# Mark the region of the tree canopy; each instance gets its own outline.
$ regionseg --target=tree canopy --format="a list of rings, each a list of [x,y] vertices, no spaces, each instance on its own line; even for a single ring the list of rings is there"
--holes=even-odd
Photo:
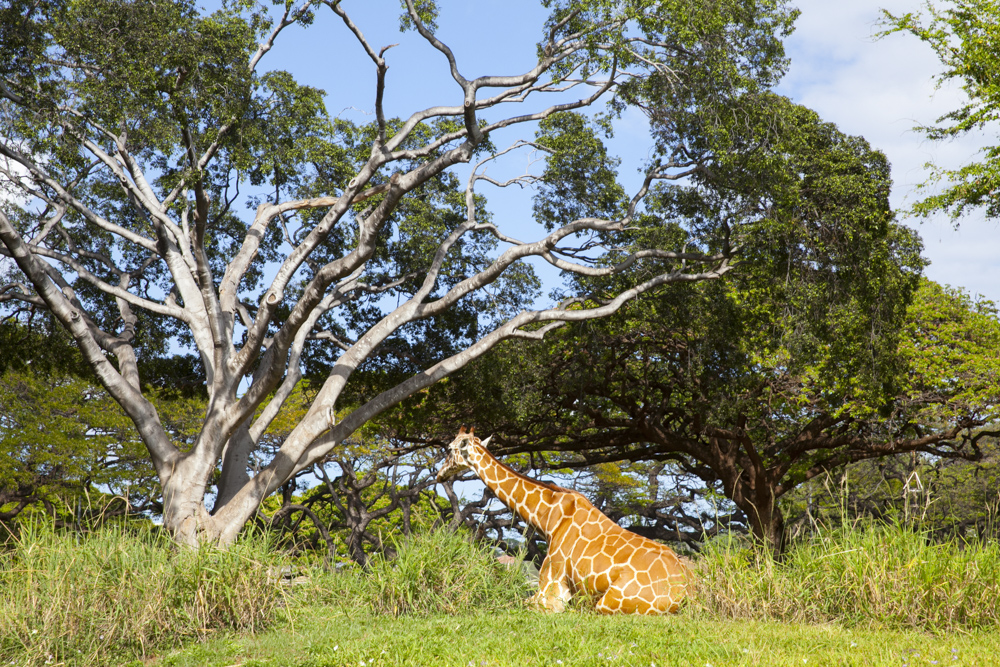
[[[212,11],[174,0],[13,0],[1,10],[0,51],[16,55],[0,64],[0,239],[7,262],[0,298],[15,318],[45,311],[68,330],[107,393],[124,408],[146,447],[163,489],[164,525],[181,543],[230,542],[267,495],[324,458],[363,424],[510,338],[542,336],[563,323],[607,316],[641,293],[668,285],[716,279],[732,270],[743,228],[765,214],[730,197],[718,211],[680,206],[710,168],[767,159],[737,119],[758,107],[787,66],[781,43],[796,15],[782,0],[657,1],[550,0],[530,67],[468,79],[463,62],[435,30],[447,4],[405,0],[400,45],[372,45],[348,0],[308,0],[271,6],[233,0]],[[327,92],[297,82],[290,72],[267,69],[268,55],[286,45],[290,26],[332,31],[321,58],[335,68],[349,48],[367,58],[370,85]],[[418,104],[394,118],[385,111],[391,60],[419,53],[448,76],[452,87],[430,106]],[[600,135],[636,109],[651,121],[652,143],[640,183],[627,188],[613,178],[618,163],[601,145]],[[203,377],[205,405],[196,433],[171,429],[150,393],[152,377]],[[521,231],[490,216],[484,192],[538,183],[536,241],[521,241]],[[306,371],[320,380],[313,401],[276,450],[255,468],[270,426]],[[534,302],[539,285],[527,258],[536,258],[576,277],[557,304]],[[498,179],[491,169],[513,154],[537,152],[545,155],[544,169]],[[360,125],[329,115],[328,99],[373,110],[373,121]],[[655,212],[645,202],[663,181],[675,183],[673,204]],[[642,278],[619,285],[586,281],[628,272]]]
[[[416,441],[433,434],[435,421],[469,423],[496,435],[498,453],[532,452],[535,464],[557,469],[616,463],[669,463],[705,485],[700,493],[725,495],[745,516],[757,537],[780,549],[784,532],[779,500],[799,485],[852,462],[912,451],[943,457],[977,459],[982,425],[994,423],[1000,390],[996,363],[1000,328],[993,306],[922,279],[921,243],[915,232],[895,222],[888,200],[890,178],[887,160],[860,138],[847,136],[802,107],[774,97],[762,128],[773,149],[740,160],[731,175],[724,160],[712,165],[697,191],[662,188],[651,197],[649,209],[711,218],[737,209],[752,222],[741,225],[738,269],[711,283],[692,284],[647,294],[609,319],[572,326],[537,348],[508,343],[431,392],[411,413],[401,413],[397,429]],[[643,275],[615,275],[611,291]],[[669,229],[658,225],[649,233],[662,234]]]

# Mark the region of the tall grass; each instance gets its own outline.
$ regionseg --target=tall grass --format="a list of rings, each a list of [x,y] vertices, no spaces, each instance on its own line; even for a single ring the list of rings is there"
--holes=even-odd
[[[1000,543],[954,540],[933,544],[925,533],[897,524],[871,524],[840,527],[822,532],[794,545],[779,563],[765,553],[728,540],[711,545],[698,563],[694,608],[725,618],[771,619],[800,622],[837,622],[850,626],[887,627],[950,631],[1000,626]]]
[[[521,606],[529,592],[525,577],[519,569],[510,569],[498,562],[490,546],[474,542],[466,535],[441,530],[409,536],[394,546],[398,555],[391,559],[379,556],[373,558],[366,569],[354,569],[332,574],[313,585],[320,594],[318,601],[344,608],[394,616],[468,613],[487,610],[513,609]]]
[[[521,571],[498,564],[492,549],[458,533],[438,532],[416,535],[397,544],[395,559],[374,558],[366,569],[351,568],[327,574],[312,572],[307,583],[288,589],[277,575],[289,561],[262,538],[249,538],[228,549],[178,550],[159,532],[110,526],[81,537],[30,524],[0,551],[0,665],[56,664],[89,665],[123,664],[220,631],[256,632],[297,609],[324,605],[355,614],[397,616],[498,613],[521,608],[530,591]],[[838,623],[847,626],[952,631],[1000,628],[1000,545],[995,542],[930,542],[925,534],[899,525],[872,524],[826,530],[793,546],[782,561],[736,541],[717,541],[695,562],[696,582],[691,603],[681,613],[696,617]]]
[[[109,526],[85,535],[58,532],[42,525],[23,525],[18,537],[0,550],[0,663],[21,665],[61,662],[72,664],[116,664],[222,629],[257,631],[272,621],[283,603],[284,589],[272,573],[279,558],[262,538],[249,538],[224,551],[207,547],[199,550],[176,550],[167,538],[151,530]]]

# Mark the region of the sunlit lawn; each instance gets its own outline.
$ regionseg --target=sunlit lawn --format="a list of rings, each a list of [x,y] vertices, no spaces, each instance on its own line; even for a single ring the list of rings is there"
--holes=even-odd
[[[362,614],[348,615],[329,607],[312,607],[301,610],[274,630],[256,637],[226,635],[153,659],[152,665],[271,666],[449,665],[481,667],[503,665],[680,665],[688,666],[885,665],[915,667],[919,665],[1000,665],[1000,633],[938,636],[912,631],[879,631],[843,628],[835,625],[798,625],[769,622],[708,620],[689,613],[667,618],[603,617],[581,611],[555,616],[525,611],[471,616],[375,617]]]

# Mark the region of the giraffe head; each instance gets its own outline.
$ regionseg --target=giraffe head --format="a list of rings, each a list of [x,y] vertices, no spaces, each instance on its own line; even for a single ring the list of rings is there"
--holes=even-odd
[[[471,445],[487,446],[492,436],[483,441],[474,435],[474,428],[467,430],[463,426],[456,437],[448,446],[448,454],[439,471],[437,477],[438,482],[445,481],[472,467],[468,459],[468,450]]]

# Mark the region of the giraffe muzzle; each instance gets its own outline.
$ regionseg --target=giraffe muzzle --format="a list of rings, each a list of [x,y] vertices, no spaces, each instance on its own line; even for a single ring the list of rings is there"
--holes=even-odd
[[[456,461],[453,455],[449,454],[443,463],[437,474],[436,478],[438,482],[443,482],[455,476],[463,468]]]

